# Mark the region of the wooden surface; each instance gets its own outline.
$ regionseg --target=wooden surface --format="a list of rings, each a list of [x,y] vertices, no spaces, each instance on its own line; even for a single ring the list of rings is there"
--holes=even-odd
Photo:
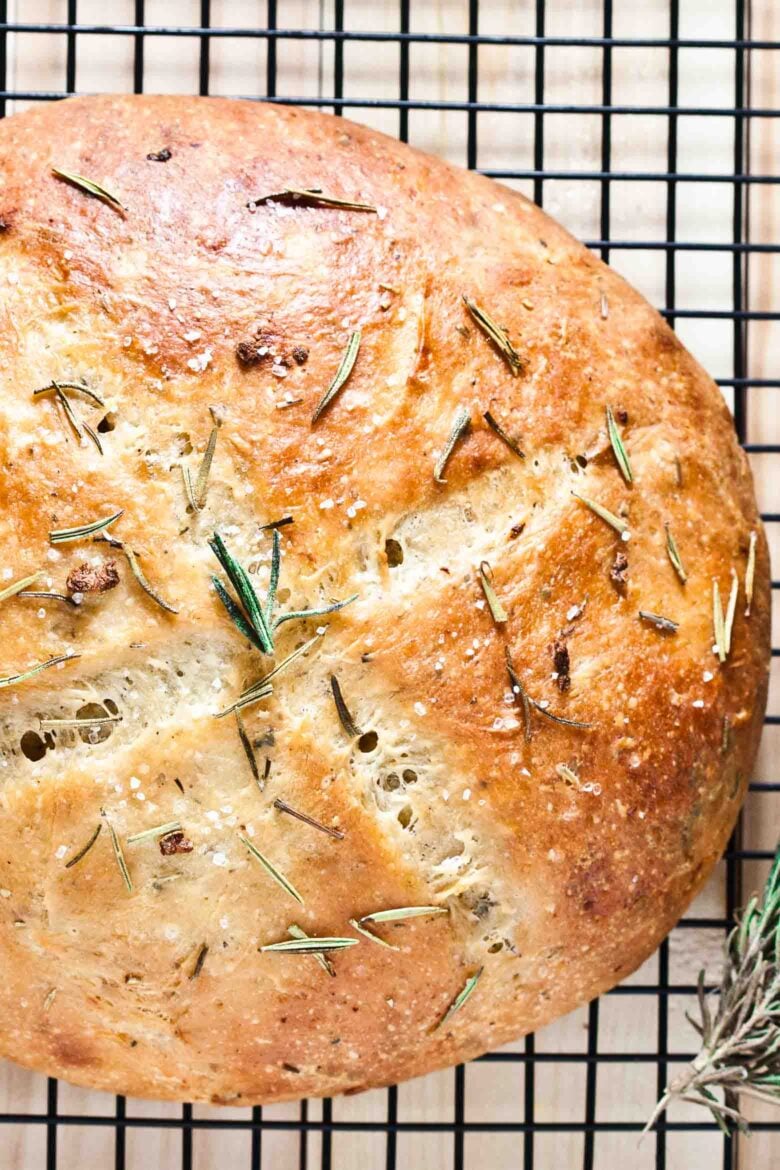
[[[465,1120],[479,1123],[523,1121],[524,1064],[473,1063],[465,1071]],[[605,996],[599,1006],[599,1053],[654,1053],[658,1043],[658,999],[651,994]],[[656,1096],[656,1063],[619,1061],[598,1064],[596,1120],[637,1122],[649,1114]],[[733,256],[729,251],[676,252],[676,306],[725,311],[733,309]],[[677,239],[728,242],[733,238],[734,185],[718,181],[677,185]],[[611,183],[611,238],[667,240],[667,184],[649,180]],[[688,174],[730,175],[734,170],[734,118],[679,117],[677,171]],[[8,89],[62,91],[66,69],[66,39],[63,35],[16,34],[8,38]],[[545,115],[544,166],[555,171],[598,171],[602,165],[602,117],[577,115]],[[612,116],[610,169],[619,172],[667,172],[667,118],[651,115]],[[612,102],[661,107],[669,101],[668,50],[623,48],[612,50]],[[545,50],[545,101],[598,105],[602,100],[602,49],[558,47]],[[735,89],[734,50],[679,50],[679,105],[731,108]],[[484,112],[477,117],[478,166],[489,170],[533,167],[534,115]],[[468,98],[466,46],[413,44],[410,50],[411,97],[450,101]],[[743,821],[743,847],[773,850],[780,830],[780,796],[760,786],[777,779],[780,727],[767,727]],[[535,1065],[535,1120],[546,1123],[581,1122],[585,1114],[586,1064],[543,1061]],[[333,93],[333,44],[283,39],[277,49],[277,93],[302,97]],[[496,102],[534,101],[534,48],[482,46],[479,51],[479,99]],[[133,38],[78,35],[77,88],[82,92],[132,89]],[[254,95],[265,93],[267,45],[261,40],[224,39],[211,43],[211,93]],[[371,99],[398,97],[399,46],[355,43],[345,48],[344,93]],[[197,39],[146,38],[144,88],[149,91],[198,92],[199,47]],[[598,181],[555,179],[544,183],[544,206],[583,239],[600,237],[601,189]],[[410,1123],[448,1122],[455,1113],[455,1075],[450,1070],[398,1088],[398,1119]],[[682,319],[678,335],[716,378],[734,377],[734,328],[729,321]],[[466,162],[467,116],[462,112],[410,111],[409,141],[458,162]],[[110,1127],[59,1126],[57,1170],[114,1167],[114,1134]],[[718,973],[722,935],[718,930],[675,930],[669,947],[671,982],[692,983],[701,965]],[[680,0],[680,37],[732,40],[735,28],[735,0]],[[126,1170],[181,1166],[181,1133],[152,1127],[127,1132]],[[198,1170],[250,1167],[250,1134],[203,1129],[195,1132],[193,1165]],[[0,1129],[0,1170],[37,1170],[46,1166],[45,1126],[21,1123]],[[649,1170],[656,1165],[653,1138],[638,1146],[636,1133],[599,1133],[595,1145],[595,1170]],[[613,36],[668,37],[669,0],[614,0]],[[602,36],[603,0],[547,0],[547,36]],[[453,1136],[420,1131],[399,1134],[396,1164],[416,1170],[449,1170],[453,1165]],[[464,1166],[504,1170],[523,1165],[523,1135],[479,1133],[464,1137]],[[665,304],[666,251],[614,250],[610,262],[658,305]],[[0,1113],[45,1113],[47,1080],[0,1062]],[[667,1170],[721,1165],[722,1142],[715,1133],[671,1133],[667,1143]],[[485,0],[480,7],[480,33],[533,35],[536,5],[530,0]],[[333,1138],[332,1165],[342,1170],[385,1166],[385,1138],[379,1133],[347,1132]],[[412,31],[468,33],[467,0],[428,0],[412,3]],[[749,377],[776,378],[780,355],[780,324],[753,320],[746,335]],[[753,242],[777,242],[780,216],[777,188],[756,184],[743,188]],[[588,1012],[584,1008],[536,1035],[536,1051],[544,1055],[587,1052]],[[534,1165],[539,1170],[581,1165],[583,1134],[560,1131],[534,1135]],[[748,441],[780,444],[778,388],[749,389]],[[777,256],[751,254],[745,278],[751,310],[778,310]],[[345,28],[397,31],[399,5],[393,0],[345,0]],[[779,53],[755,51],[751,63],[751,105],[780,108]],[[750,119],[750,166],[754,174],[777,174],[778,119]],[[333,0],[279,0],[277,20],[282,27],[333,27]],[[279,1130],[262,1134],[262,1167],[289,1170],[299,1165],[300,1135]],[[262,26],[267,6],[254,0],[213,0],[213,26]],[[334,1121],[385,1121],[387,1093],[374,1092],[333,1103]],[[780,1159],[778,1134],[759,1133],[739,1143],[739,1170],[764,1170]],[[146,23],[197,26],[201,7],[193,0],[146,0]],[[115,1098],[59,1085],[59,1113],[113,1116]],[[761,510],[780,512],[778,455],[752,456]],[[78,0],[80,23],[133,23],[133,0]],[[696,1037],[685,1021],[686,998],[669,997],[668,1047],[671,1054],[692,1050]],[[8,5],[10,20],[64,21],[66,0],[26,0]],[[754,0],[750,36],[780,40],[780,8],[774,0]],[[725,913],[725,868],[722,864],[690,914],[704,918]],[[347,116],[397,135],[400,115],[394,110],[354,109]],[[177,1119],[177,1106],[128,1100],[128,1116]],[[767,872],[765,861],[743,865],[743,891],[749,894]],[[248,1118],[248,1110],[195,1108],[196,1118]],[[655,956],[627,984],[654,984],[659,974]],[[296,1119],[298,1105],[264,1109],[267,1120]],[[320,1165],[320,1137],[308,1136],[309,1167]],[[776,565],[780,560],[780,524],[768,531]],[[770,712],[780,713],[776,676],[770,691]],[[686,1106],[671,1114],[676,1121],[698,1116]],[[309,1119],[322,1117],[322,1104],[309,1105]],[[533,196],[532,181],[511,182]]]

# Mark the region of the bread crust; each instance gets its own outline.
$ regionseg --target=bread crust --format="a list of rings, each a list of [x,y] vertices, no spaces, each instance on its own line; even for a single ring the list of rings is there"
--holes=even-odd
[[[0,844],[0,1051],[9,1058],[68,1080],[130,1095],[246,1104],[358,1090],[417,1075],[505,1043],[605,991],[645,961],[701,887],[722,852],[746,790],[766,703],[769,648],[769,562],[747,462],[718,389],[639,294],[522,196],[340,118],[224,99],[115,96],[42,105],[0,124],[1,548],[13,579],[44,570],[35,588],[63,592],[69,571],[113,559],[121,582],[82,601],[6,599],[0,676],[70,651],[81,657],[3,691]],[[212,717],[270,665],[233,627],[209,583],[218,566],[206,544],[215,528],[264,589],[272,550],[267,523],[283,516],[281,603],[295,609],[360,595],[338,614],[279,627],[278,659],[326,625],[324,637],[274,681],[274,695],[244,713],[265,788],[255,783],[233,718]],[[51,395],[31,396],[53,380],[86,382],[111,408],[100,441],[79,443]],[[138,586],[121,552],[86,540],[51,548],[48,535],[124,508],[111,531],[135,551],[148,582],[179,611],[167,613]],[[333,955],[334,979],[311,956],[257,953],[295,923],[310,935],[359,937],[359,944]],[[712,652],[712,579],[727,600],[734,568],[740,584],[730,655],[722,665]],[[356,934],[348,922],[379,909],[436,904],[450,913],[374,927],[394,951]],[[221,423],[203,511],[188,510],[178,464],[197,470],[213,423]],[[517,377],[463,305],[467,294],[507,330],[522,364]],[[275,200],[248,210],[247,201],[292,187],[376,206],[378,213]],[[348,380],[315,427],[310,420],[358,328],[361,348]],[[578,729],[532,711],[530,740],[505,668],[507,647],[527,694]],[[163,855],[154,839],[128,844],[133,833],[177,820],[193,850]],[[65,868],[101,821],[101,808],[120,838],[134,889],[127,892],[105,827],[82,861]],[[344,733],[330,693],[334,673],[359,729],[376,732],[377,746]],[[635,478],[622,479],[606,433],[605,406],[614,408]],[[437,484],[432,473],[461,406],[472,418]],[[302,894],[303,907],[274,883],[241,841],[247,836]],[[102,184],[124,211],[51,174],[52,165]],[[480,586],[479,563],[486,562],[508,621],[495,623]],[[95,716],[93,704],[122,719],[87,731],[40,721]],[[620,514],[631,529],[628,543],[571,492]],[[751,533],[757,536],[752,612],[745,618],[744,577]],[[277,810],[278,798],[344,834],[335,838]],[[486,410],[521,444],[522,460],[483,421]],[[463,1008],[437,1026],[468,979],[483,972]],[[675,619],[680,629],[668,635],[637,616],[641,609]],[[683,585],[666,552],[667,523],[688,574]],[[105,413],[84,400],[77,409],[94,424]]]

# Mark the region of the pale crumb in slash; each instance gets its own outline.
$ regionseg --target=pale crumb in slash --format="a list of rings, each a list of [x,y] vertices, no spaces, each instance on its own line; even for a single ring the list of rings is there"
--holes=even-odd
[[[334,505],[334,501],[330,498],[329,498],[320,502],[319,507],[322,510],[328,510],[333,509]]]
[[[465,788],[462,794],[462,800],[466,801],[470,800],[472,794],[470,788]]]
[[[700,699],[699,700],[695,700],[692,704],[694,708],[703,708],[704,706],[704,701]]]
[[[424,704],[418,701],[414,703],[414,708],[416,715],[423,716],[428,712]]]
[[[714,677],[713,673],[709,671],[704,671],[702,676],[705,683],[711,681]]]
[[[55,858],[59,859],[63,858],[68,852],[67,846],[63,845],[60,845],[55,852]]]
[[[223,867],[227,865],[227,858],[225,854],[221,852],[215,852],[212,857],[212,861],[215,866]]]

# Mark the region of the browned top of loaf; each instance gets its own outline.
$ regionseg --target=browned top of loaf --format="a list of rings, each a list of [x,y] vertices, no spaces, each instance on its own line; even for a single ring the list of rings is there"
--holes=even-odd
[[[0,1047],[12,1058],[80,1082],[134,1094],[250,1102],[341,1091],[411,1076],[502,1043],[610,987],[647,957],[705,879],[726,841],[747,782],[764,710],[768,638],[768,563],[748,470],[719,392],[651,307],[525,198],[346,121],[267,105],[175,97],[101,97],[39,107],[0,125],[1,585],[42,568],[37,588],[57,592],[114,559],[120,582],[73,605],[19,597],[4,601],[0,676],[70,651],[81,657],[3,691],[0,844]],[[272,540],[259,526],[285,515],[280,607],[294,610],[360,594],[343,612],[279,628],[278,659],[326,625],[325,637],[274,681],[274,696],[244,713],[266,788],[254,783],[233,719],[212,716],[270,666],[231,624],[209,581],[218,567],[206,543],[215,528],[264,590]],[[80,445],[52,396],[31,397],[51,380],[84,381],[105,400],[113,428]],[[122,551],[85,540],[51,549],[47,535],[122,509],[112,531],[135,551],[148,581],[180,611],[167,614],[135,582]],[[283,940],[293,922],[311,935],[360,937],[360,944],[333,956],[334,979],[309,956],[258,953],[258,945]],[[378,909],[437,904],[450,913],[376,928],[395,951],[355,934],[348,921]],[[211,427],[210,407],[222,422],[203,512],[188,512],[179,464],[197,470]],[[19,739],[41,752],[41,719],[68,718],[110,700],[122,721],[92,731],[55,726],[43,759],[26,759]],[[291,186],[376,206],[377,213],[269,202],[250,212],[247,201]],[[728,660],[713,656],[712,579],[727,603],[733,568],[740,583]],[[517,377],[467,312],[466,293],[506,328],[523,364]],[[527,694],[582,730],[533,714],[529,741],[504,668],[508,646]],[[363,334],[352,376],[315,427],[311,418],[355,329]],[[99,823],[102,807],[122,843],[134,890],[126,892],[106,828],[79,864],[65,868]],[[178,820],[193,851],[163,855],[154,839],[127,844],[135,832]],[[340,726],[329,688],[336,673],[356,724],[378,737],[359,746]],[[624,483],[605,431],[605,406],[615,409],[635,478]],[[457,443],[441,484],[432,475],[461,406],[469,409],[472,430]],[[98,182],[121,202],[124,212],[52,175],[52,165]],[[251,857],[240,836],[251,839],[302,895],[301,907]],[[495,625],[478,581],[485,560],[509,621]],[[625,518],[628,542],[572,495],[575,490]],[[345,834],[338,840],[273,808],[278,798]],[[758,534],[752,613],[745,618],[744,580],[751,532]],[[471,975],[483,970],[475,992],[455,1015],[434,1028]],[[482,420],[486,410],[522,445],[521,461]],[[668,522],[689,577],[683,586],[665,550]],[[642,609],[676,620],[680,631],[667,635],[637,616]],[[105,413],[75,392],[73,406],[94,425]],[[625,585],[610,579],[619,551],[628,559]],[[401,544],[403,564],[388,564],[385,540]]]

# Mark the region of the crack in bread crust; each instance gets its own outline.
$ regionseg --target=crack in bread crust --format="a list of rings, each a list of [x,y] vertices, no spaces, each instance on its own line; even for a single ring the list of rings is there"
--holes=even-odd
[[[14,1059],[82,1083],[131,1094],[199,1100],[272,1101],[384,1084],[462,1059],[528,1031],[606,989],[644,960],[708,876],[735,819],[756,748],[766,694],[769,613],[768,560],[747,468],[719,391],[641,298],[524,198],[340,119],[249,103],[175,98],[81,98],[7,120],[0,127],[4,211],[15,211],[1,245],[0,534],[8,580],[41,571],[40,589],[62,593],[71,570],[115,558],[120,583],[76,607],[55,599],[7,598],[0,676],[72,650],[82,657],[1,693],[0,728],[0,1050]],[[279,612],[360,596],[340,613],[277,629],[277,662],[326,625],[325,637],[275,679],[271,698],[242,712],[261,783],[256,783],[233,717],[213,718],[270,665],[231,625],[209,582],[220,570],[207,545],[216,528],[263,595],[272,565],[268,522],[285,517]],[[295,924],[312,936],[351,935],[348,920],[384,908],[445,903],[450,913],[377,927],[397,951],[367,941],[333,955],[334,979],[308,955],[257,954]],[[728,596],[732,566],[743,581],[751,531],[759,534],[752,616],[738,606],[730,657],[721,667],[712,653],[711,580]],[[100,544],[48,545],[47,534],[122,509],[115,531],[178,615],[167,614],[138,586],[122,556]],[[53,380],[84,381],[106,404],[77,403],[103,443],[80,445],[55,396],[31,394]],[[247,199],[316,182],[327,192],[376,206],[378,214],[272,203],[247,211]],[[464,307],[465,293],[507,330],[523,366],[517,378]],[[220,426],[203,511],[188,511],[180,465],[196,474],[215,419]],[[349,379],[315,427],[310,420],[357,328],[361,347]],[[92,177],[122,200],[126,215],[51,176],[52,165]],[[134,890],[127,893],[105,828],[78,864],[65,868],[101,822],[103,808],[119,835]],[[179,820],[192,851],[164,855],[153,837],[132,844],[134,833]],[[606,430],[606,405],[616,413],[635,476],[629,487],[617,468]],[[507,648],[527,695],[568,726],[532,709],[530,739],[505,669]],[[377,737],[347,737],[334,709],[329,676],[336,674],[358,728]],[[471,418],[438,484],[432,475],[460,407]],[[478,990],[444,1028],[434,1028],[471,974],[484,967]],[[483,561],[508,620],[495,624],[479,582]],[[571,493],[578,492],[626,521],[628,542]],[[277,798],[345,835],[338,840],[274,808]],[[637,619],[640,608],[680,623],[672,637]],[[683,585],[666,552],[668,522],[688,573]],[[487,410],[522,447],[522,461],[482,419]],[[45,721],[101,716],[117,718],[89,730]],[[145,161],[164,142],[172,154],[164,168]],[[242,835],[268,858],[277,879],[241,844]]]

